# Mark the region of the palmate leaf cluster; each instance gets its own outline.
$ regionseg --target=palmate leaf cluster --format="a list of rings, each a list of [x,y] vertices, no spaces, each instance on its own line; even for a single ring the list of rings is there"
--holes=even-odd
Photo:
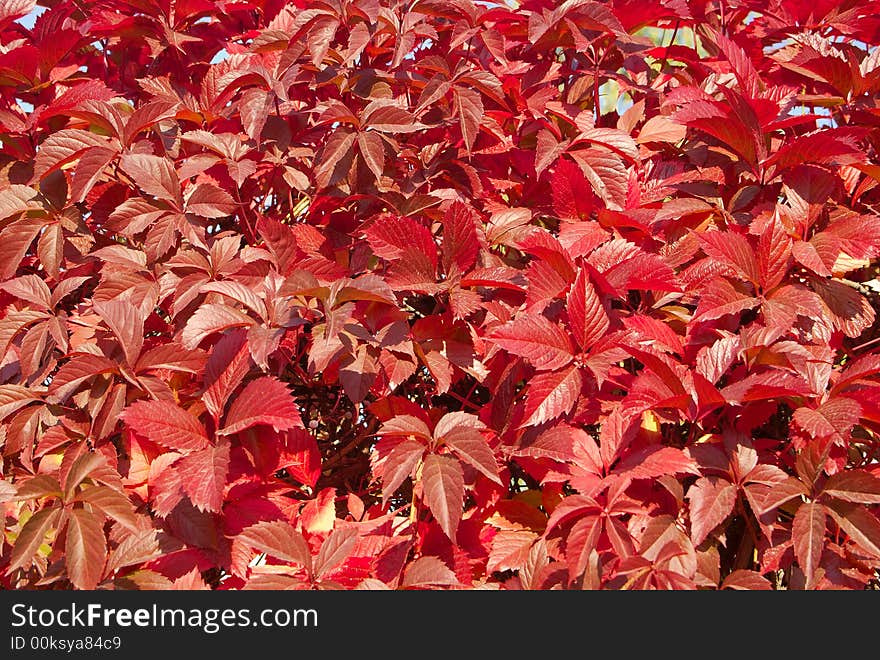
[[[469,0],[60,0],[1,0],[0,5],[0,454],[0,583],[5,588],[85,589],[420,588],[579,589],[862,589],[876,587],[880,555],[880,359],[876,318],[880,245],[880,18],[870,2],[831,0],[662,0],[476,2]]]

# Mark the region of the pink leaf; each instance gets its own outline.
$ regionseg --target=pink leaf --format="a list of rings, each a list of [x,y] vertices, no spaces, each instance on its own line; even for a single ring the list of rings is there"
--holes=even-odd
[[[570,412],[574,406],[580,394],[583,381],[579,368],[574,365],[559,371],[540,373],[530,380],[527,392],[525,409],[523,415],[525,419],[521,426],[536,426]]]
[[[405,480],[413,474],[426,449],[425,445],[413,439],[407,439],[394,446],[384,463],[382,477],[382,484],[383,506]]]
[[[142,191],[148,194],[176,205],[181,202],[180,182],[174,167],[169,159],[157,156],[142,154],[123,154],[120,159],[120,165]]]
[[[716,279],[701,292],[693,319],[695,321],[707,321],[717,319],[730,314],[737,314],[745,310],[751,309],[758,305],[758,299],[738,291],[725,279]]]
[[[65,560],[69,578],[77,589],[86,590],[94,590],[101,579],[107,554],[106,539],[99,519],[84,509],[76,508],[70,511],[66,531]]]
[[[754,571],[742,569],[738,569],[729,574],[724,580],[721,586],[722,589],[745,590],[772,590],[772,586],[770,582],[760,574]]]
[[[181,336],[181,341],[185,348],[190,349],[196,348],[204,339],[212,334],[234,327],[248,326],[254,323],[252,318],[232,307],[220,304],[205,304],[198,308],[187,321]]]
[[[193,187],[186,200],[186,211],[207,218],[222,218],[233,214],[237,208],[237,204],[231,195],[215,185],[207,183],[201,183]]]
[[[208,410],[212,415],[216,423],[220,420],[229,397],[242,381],[249,371],[252,365],[245,332],[239,330],[235,330],[223,336],[215,345],[206,363],[204,376],[205,392],[203,399]]]
[[[166,401],[138,401],[129,406],[122,414],[122,418],[129,427],[139,434],[152,441],[180,451],[190,451],[204,449],[208,444],[208,438],[204,427],[198,419],[173,403]]]
[[[602,301],[591,282],[586,269],[582,269],[578,274],[568,298],[568,311],[570,323],[574,336],[581,349],[585,351],[605,335],[608,330],[610,322]]]
[[[822,492],[837,499],[860,504],[880,504],[880,479],[869,472],[857,469],[851,469],[834,474],[828,480]]]
[[[687,497],[690,502],[691,536],[695,546],[700,545],[710,532],[727,519],[733,511],[737,498],[737,486],[726,480],[715,477],[702,477],[688,491]]]
[[[426,457],[423,466],[421,481],[424,494],[425,502],[437,520],[445,534],[455,543],[456,532],[461,518],[464,494],[464,483],[462,470],[458,461],[451,457],[432,454]]]
[[[489,337],[492,341],[511,353],[528,359],[538,370],[556,370],[568,365],[573,359],[573,348],[568,335],[557,325],[540,315],[520,314],[512,321],[493,330]]]
[[[311,554],[308,544],[303,536],[285,521],[264,521],[251,526],[243,530],[237,537],[236,541],[281,560],[292,563],[311,569]]]
[[[184,491],[189,497],[191,501],[199,510],[216,512],[221,510],[230,460],[230,446],[228,442],[222,441],[216,445],[193,452],[183,457],[175,466]]]
[[[297,427],[302,428],[303,426],[299,411],[289,390],[283,383],[271,377],[263,377],[249,383],[235,399],[226,417],[224,427],[218,434],[229,435],[259,424],[271,425],[277,431],[284,431]]]
[[[492,450],[481,431],[485,426],[475,416],[460,412],[452,412],[445,415],[439,420],[434,432],[437,439],[445,443],[461,460],[475,468],[500,485],[501,481],[498,475],[499,468]]]
[[[127,299],[115,298],[108,301],[94,301],[93,306],[119,341],[125,355],[127,363],[131,366],[136,363],[142,349],[144,337],[144,316],[140,308]]]
[[[801,568],[805,574],[808,588],[813,584],[815,575],[820,563],[825,540],[826,522],[825,506],[817,503],[806,502],[799,507],[795,515],[792,530],[792,538],[796,557]]]

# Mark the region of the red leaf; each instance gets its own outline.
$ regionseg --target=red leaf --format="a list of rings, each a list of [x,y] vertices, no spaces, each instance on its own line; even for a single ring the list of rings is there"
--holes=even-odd
[[[610,323],[608,316],[600,298],[590,280],[586,269],[582,269],[578,274],[568,298],[568,311],[570,324],[575,338],[582,350],[586,351],[595,343],[607,333]]]
[[[430,261],[432,265],[431,272],[437,266],[437,252],[432,233],[425,226],[409,218],[390,215],[383,215],[370,224],[364,233],[374,253],[381,258],[391,261],[400,260],[406,253],[409,248],[418,248]]]
[[[186,211],[207,218],[220,218],[234,214],[238,206],[230,194],[214,185],[206,183],[200,183],[191,189],[186,198]]]
[[[230,446],[228,442],[222,441],[215,446],[211,446],[186,455],[175,464],[184,492],[188,495],[191,501],[199,510],[216,512],[221,510],[230,460]]]
[[[34,176],[41,179],[60,167],[91,147],[107,147],[107,139],[94,133],[79,129],[65,129],[52,133],[41,144],[34,163]]]
[[[838,280],[815,279],[812,286],[823,302],[826,310],[834,328],[841,331],[848,337],[855,338],[874,323],[876,313],[866,298],[857,291]]]
[[[880,504],[880,479],[870,473],[863,470],[853,469],[836,473],[830,477],[823,489],[823,493],[839,500],[863,504]]]
[[[795,424],[810,436],[816,439],[829,439],[841,445],[847,445],[852,427],[859,421],[861,414],[861,406],[853,399],[846,397],[836,397],[827,401],[815,410],[804,407],[795,410],[792,419]]]
[[[762,86],[762,82],[748,54],[734,41],[721,33],[711,30],[711,37],[729,63],[743,94],[749,98],[757,98]]]
[[[88,590],[94,590],[102,578],[107,552],[106,540],[100,521],[92,514],[83,509],[76,508],[70,511],[66,530],[65,561],[69,578],[77,589]]]
[[[576,141],[576,142],[585,141],[592,143],[601,145],[626,157],[633,160],[638,159],[638,148],[631,136],[625,132],[614,128],[594,127],[581,132]]]
[[[378,99],[371,102],[363,111],[362,122],[364,126],[378,131],[392,133],[406,133],[421,130],[423,125],[415,121],[414,116],[407,110],[389,99]]]
[[[763,514],[781,506],[787,502],[793,499],[808,495],[808,491],[804,484],[799,480],[793,477],[789,477],[788,479],[771,487],[764,497],[759,514]]]
[[[173,449],[183,451],[191,451],[203,449],[208,446],[208,438],[204,427],[198,419],[173,403],[165,401],[138,401],[128,407],[121,415],[127,426],[148,439]]]
[[[0,279],[9,279],[15,274],[29,248],[42,229],[48,224],[48,220],[41,218],[32,218],[26,217],[5,227],[0,233]]]
[[[339,379],[345,393],[350,400],[356,403],[363,401],[367,396],[379,372],[377,361],[367,346],[360,346],[353,355],[348,356],[340,363]]]
[[[703,251],[709,256],[726,265],[731,266],[742,279],[756,284],[759,280],[759,273],[754,250],[745,237],[737,233],[726,231],[710,231],[698,234]]]
[[[64,499],[67,500],[71,499],[77,487],[94,471],[106,464],[106,459],[103,454],[92,452],[88,452],[78,457],[73,463],[66,474],[63,478],[64,492]]]
[[[73,356],[70,361],[63,365],[54,376],[48,390],[50,401],[63,402],[82,384],[87,380],[97,375],[114,372],[119,369],[119,364],[105,357],[91,354],[79,354]]]
[[[638,289],[650,291],[680,291],[681,287],[672,268],[657,255],[646,253],[639,253],[605,271],[603,275],[610,286],[615,288],[622,293],[628,289]]]
[[[146,371],[163,369],[193,374],[199,374],[205,368],[207,357],[204,352],[196,349],[188,351],[178,344],[171,342],[156,346],[140,355],[135,366],[135,371],[140,373]]]
[[[437,423],[434,433],[436,440],[441,441],[453,451],[459,459],[475,468],[500,485],[501,481],[498,475],[498,465],[495,459],[494,453],[481,432],[486,426],[474,416],[460,411],[445,414]]]
[[[567,220],[579,221],[588,217],[593,208],[593,195],[589,184],[580,168],[568,159],[561,159],[557,164],[551,177],[553,208],[558,217]]]
[[[118,522],[130,531],[137,533],[141,529],[134,511],[134,507],[129,499],[124,493],[105,486],[95,486],[85,489],[76,500],[85,502],[106,516]]]
[[[179,205],[181,201],[180,183],[176,172],[170,160],[159,156],[140,154],[123,154],[120,159],[120,165],[142,191],[159,199]]]
[[[385,162],[384,143],[381,137],[377,133],[371,132],[363,132],[358,134],[357,139],[359,150],[364,161],[373,173],[378,181],[382,176],[384,171]]]
[[[758,305],[759,300],[737,290],[725,279],[718,279],[702,290],[693,319],[695,321],[707,321],[717,319],[730,314],[737,314],[743,311],[753,308]]]
[[[263,377],[249,383],[235,399],[225,419],[225,425],[218,434],[229,435],[259,424],[271,425],[277,431],[285,431],[296,427],[303,428],[301,417],[290,391],[283,383],[271,377]]]
[[[0,7],[0,19],[5,20],[24,16],[32,12],[36,5],[35,0],[9,0]]]
[[[179,104],[176,102],[171,102],[164,100],[155,100],[140,105],[129,117],[126,123],[123,133],[123,140],[126,144],[130,144],[135,137],[141,132],[163,120],[173,118],[176,110]]]
[[[526,281],[519,270],[505,267],[496,267],[492,268],[478,268],[473,270],[460,281],[461,287],[466,287],[487,286],[495,288],[500,288],[523,292],[525,289]]]
[[[778,369],[769,369],[755,374],[751,374],[740,380],[723,388],[720,393],[728,402],[737,404],[750,401],[757,401],[775,399],[780,397],[801,395],[809,389],[803,379],[792,374]]]
[[[451,457],[432,454],[426,457],[424,461],[421,479],[425,502],[437,520],[445,534],[455,543],[456,533],[461,518],[464,494],[464,483],[462,470],[458,461]]]
[[[452,204],[444,215],[443,223],[442,262],[447,274],[451,272],[454,264],[457,268],[457,272],[463,274],[470,270],[476,261],[480,246],[476,231],[475,214],[469,207],[457,201]]]
[[[322,187],[327,187],[344,174],[343,170],[347,170],[351,163],[352,148],[356,140],[357,133],[346,130],[338,130],[331,134],[324,146],[314,172],[316,182]]]
[[[634,479],[647,478],[656,478],[666,474],[683,474],[696,472],[694,461],[679,448],[651,445],[625,455],[615,467],[614,472]]]
[[[383,506],[394,493],[404,480],[412,475],[423,455],[426,449],[425,445],[413,439],[406,439],[395,446],[391,451],[385,461],[383,468],[382,488]]]
[[[547,523],[546,529],[548,533],[564,523],[576,517],[594,514],[599,514],[603,511],[603,507],[594,499],[588,496],[575,494],[564,498],[554,509]]]
[[[739,155],[747,163],[754,166],[757,162],[757,131],[744,124],[742,120],[734,114],[731,108],[724,103],[706,98],[691,99],[672,115],[674,121],[699,130],[715,138]]]
[[[657,115],[648,119],[642,127],[635,142],[641,144],[654,142],[671,143],[676,143],[684,139],[686,135],[686,131],[685,127],[671,120],[668,116],[662,115]]]
[[[483,119],[484,109],[481,95],[478,90],[456,85],[454,89],[455,105],[458,116],[464,143],[468,153],[470,153],[479,131]]]
[[[287,432],[278,465],[279,469],[286,469],[291,476],[309,487],[314,488],[320,476],[321,468],[321,455],[320,450],[314,437],[303,429],[295,428]]]
[[[569,569],[569,578],[573,580],[583,574],[589,562],[591,553],[596,549],[603,527],[603,520],[601,516],[595,515],[587,515],[575,522],[570,531],[566,540],[566,557]]]
[[[121,568],[137,564],[145,563],[158,557],[161,553],[155,528],[134,533],[125,537],[110,555],[107,562],[106,573],[111,574]]]
[[[117,154],[117,150],[104,147],[89,147],[80,157],[71,183],[70,192],[71,200],[76,203],[82,202],[97,182],[104,170],[115,158]]]
[[[557,325],[540,315],[520,314],[512,321],[493,330],[489,337],[492,341],[511,353],[528,359],[538,370],[555,370],[567,366],[573,359],[573,349],[568,335]]]
[[[219,423],[229,397],[242,381],[249,371],[252,365],[245,332],[240,330],[235,330],[224,335],[215,345],[206,363],[204,375],[205,392],[203,399],[208,410],[213,416],[215,423]]]
[[[335,529],[327,538],[321,546],[320,550],[314,561],[314,575],[319,579],[325,576],[342,563],[351,553],[358,539],[357,529],[353,527]]]
[[[249,137],[259,143],[263,129],[273,106],[274,95],[270,92],[256,88],[250,88],[243,92],[240,100],[239,109],[242,125]]]
[[[144,316],[140,308],[128,300],[116,298],[108,301],[95,301],[93,305],[96,311],[118,339],[126,358],[126,362],[131,366],[135,365],[142,349],[144,337]]]
[[[724,522],[733,511],[737,498],[737,486],[726,480],[715,477],[704,477],[697,480],[689,490],[687,496],[690,503],[691,535],[694,545],[698,546],[704,541],[711,531]]]
[[[810,242],[800,241],[794,241],[792,247],[792,255],[800,264],[822,277],[827,277],[831,275],[831,271],[819,254],[814,244]]]
[[[812,163],[832,165],[846,165],[866,162],[866,156],[858,145],[858,133],[851,127],[822,129],[811,134],[800,136],[786,144],[764,161],[764,166],[775,165],[777,171],[806,163]]]
[[[596,193],[606,204],[610,209],[619,210],[625,208],[628,188],[628,174],[622,160],[618,155],[599,149],[580,149],[576,151],[568,151],[569,156],[576,162]]]
[[[303,536],[285,521],[264,521],[251,526],[242,531],[236,538],[236,542],[243,544],[281,560],[302,566],[311,572],[311,553],[307,542]]]
[[[744,590],[772,590],[772,586],[770,582],[760,574],[754,571],[742,569],[737,569],[728,575],[723,582],[721,586],[722,589]]]
[[[272,218],[263,216],[258,219],[257,230],[260,236],[264,241],[280,273],[284,275],[290,275],[295,263],[297,247],[296,238],[291,228]]]
[[[708,347],[700,350],[697,356],[696,363],[697,371],[709,381],[714,384],[722,377],[738,358],[742,348],[741,341],[738,336],[728,336],[720,339]]]
[[[837,523],[856,544],[876,558],[880,558],[880,522],[875,515],[862,505],[849,503],[837,502],[825,509],[834,519]]]
[[[0,385],[0,422],[17,410],[31,403],[39,400],[30,389],[19,385],[7,384],[9,385]]]
[[[792,261],[792,250],[793,242],[784,227],[777,212],[775,213],[769,227],[765,227],[759,239],[758,251],[762,286],[765,291],[769,291],[781,283],[785,277]]]
[[[37,256],[43,267],[49,275],[57,280],[62,279],[61,267],[64,257],[64,252],[65,242],[62,227],[60,223],[53,223],[46,226],[42,229],[37,241]]]
[[[419,558],[407,565],[402,582],[402,587],[432,587],[457,585],[459,582],[454,572],[447,567],[439,558],[432,556],[425,556]]]
[[[567,143],[560,143],[549,130],[541,129],[536,136],[535,170],[538,177],[548,167],[554,163],[565,150]],[[588,185],[579,170],[568,161],[561,161],[568,164],[577,174],[583,182],[582,188],[586,189]],[[552,189],[554,200],[554,210],[560,215],[560,206],[556,205],[557,195],[557,187],[555,184]],[[569,194],[563,193],[561,199],[573,201],[574,197]],[[563,202],[562,207],[572,208]],[[554,171],[554,182],[556,177]]]
[[[173,590],[190,591],[195,591],[210,590],[210,588],[205,582],[197,566],[186,574],[174,580],[173,585]]]
[[[527,392],[525,408],[523,415],[525,419],[521,426],[536,426],[570,412],[579,398],[583,381],[579,368],[574,365],[559,371],[540,373],[530,380]]]
[[[241,312],[231,307],[220,304],[205,304],[198,308],[188,320],[181,335],[181,343],[189,350],[197,348],[204,339],[214,333],[236,327],[248,326],[254,323],[253,319]]]
[[[800,566],[805,573],[808,589],[814,582],[814,578],[819,566],[824,545],[826,526],[826,518],[825,507],[819,503],[806,502],[799,507],[795,515],[792,530],[792,538],[796,557]]]
[[[28,519],[19,533],[13,546],[6,571],[7,575],[20,568],[26,568],[30,566],[38,551],[40,546],[44,543],[46,535],[53,529],[60,516],[61,512],[60,508],[46,508],[37,512]]]
[[[379,431],[379,435],[406,436],[412,436],[415,438],[422,438],[427,441],[431,440],[433,436],[427,425],[422,419],[409,415],[398,415],[384,422]]]
[[[542,311],[555,299],[561,296],[568,287],[571,281],[565,275],[558,270],[552,262],[538,258],[530,263],[527,272],[528,284],[526,290],[526,312],[535,313]]]

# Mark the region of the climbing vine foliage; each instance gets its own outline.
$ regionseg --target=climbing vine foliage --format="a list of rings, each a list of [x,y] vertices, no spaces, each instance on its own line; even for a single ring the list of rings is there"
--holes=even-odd
[[[880,336],[876,319],[880,246],[880,13],[861,0],[521,0],[38,0],[0,0],[0,515],[0,586],[17,589],[464,589],[875,589],[880,562]]]

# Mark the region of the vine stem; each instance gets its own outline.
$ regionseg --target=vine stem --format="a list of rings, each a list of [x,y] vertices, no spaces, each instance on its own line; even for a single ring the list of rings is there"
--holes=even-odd
[[[411,551],[414,557],[417,556],[416,548],[418,535],[418,522],[420,518],[421,510],[421,503],[416,494],[416,484],[419,480],[423,471],[424,462],[420,461],[414,478],[410,506],[410,511],[409,518],[411,526],[411,538],[412,546]]]
[[[661,74],[666,65],[668,57],[669,51],[675,40],[677,36],[677,33],[680,27],[680,20],[676,20],[675,24],[671,38],[664,51],[663,57],[661,63],[660,70]]]
[[[257,237],[254,229],[249,219],[248,218],[247,209],[241,199],[240,193],[237,187],[233,187],[233,191],[235,195],[235,199],[241,209],[242,220],[243,220],[249,236],[249,241],[251,244],[256,243]]]

